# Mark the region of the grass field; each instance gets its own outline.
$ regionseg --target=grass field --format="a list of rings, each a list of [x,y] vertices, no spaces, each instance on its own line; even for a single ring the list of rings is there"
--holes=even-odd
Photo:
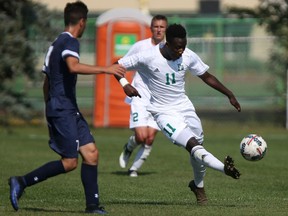
[[[153,150],[149,158],[143,167],[138,178],[131,178],[126,175],[127,170],[122,170],[118,164],[118,157],[131,131],[127,129],[92,129],[98,146],[100,150],[99,181],[101,201],[111,216],[147,216],[177,216],[199,215],[203,216],[210,215],[228,216],[265,215],[270,216],[287,215],[288,209],[288,186],[287,182],[288,174],[287,158],[288,146],[288,133],[284,128],[274,127],[267,125],[245,124],[245,125],[233,123],[217,124],[210,122],[203,122],[206,149],[222,160],[228,154],[232,156],[242,174],[240,180],[235,180],[209,168],[205,180],[205,187],[209,202],[208,206],[200,207],[195,204],[195,198],[187,186],[189,182],[193,177],[187,152],[181,148],[175,146],[167,140],[161,133],[157,136]],[[9,188],[6,180],[12,175],[21,175],[51,160],[58,159],[57,155],[48,148],[47,141],[47,130],[45,126],[32,127],[28,126],[14,127],[12,133],[7,133],[4,128],[0,128],[0,162],[1,166],[0,185],[0,215],[6,216],[13,215],[25,215],[29,216],[40,215],[81,215],[85,207],[83,191],[79,175],[79,168],[73,172],[53,178],[27,189],[20,202],[20,209],[16,214],[9,203]],[[268,144],[268,151],[266,156],[261,162],[246,162],[239,153],[239,142],[247,133],[259,133],[265,138]]]

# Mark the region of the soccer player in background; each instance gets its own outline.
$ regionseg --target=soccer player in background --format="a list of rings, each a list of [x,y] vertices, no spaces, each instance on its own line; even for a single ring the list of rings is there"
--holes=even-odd
[[[152,114],[161,130],[166,136],[170,140],[175,144],[184,148],[188,151],[192,168],[193,166],[194,179],[190,181],[188,186],[195,195],[198,205],[205,205],[208,200],[204,188],[204,178],[206,171],[206,167],[212,168],[236,179],[240,178],[240,172],[235,168],[233,159],[229,156],[226,156],[223,163],[214,156],[203,147],[204,137],[201,121],[197,115],[193,104],[185,93],[185,75],[187,71],[200,78],[208,85],[227,96],[231,104],[238,112],[242,111],[240,105],[232,92],[228,89],[214,76],[208,72],[209,66],[204,63],[196,53],[186,47],[187,43],[186,30],[182,25],[174,24],[168,27],[166,31],[166,42],[164,46],[157,46],[130,56],[123,57],[117,62],[128,70],[137,70],[140,76],[144,77],[149,81],[147,85],[151,93],[150,103],[147,109]],[[121,78],[121,82],[126,84],[124,88],[125,93],[129,91],[134,91],[134,95],[136,91],[125,78]]]
[[[152,145],[159,128],[153,117],[150,112],[147,111],[147,107],[150,103],[150,92],[147,86],[148,80],[141,76],[136,71],[133,79],[132,84],[137,90],[141,96],[141,97],[126,98],[126,101],[129,101],[130,105],[130,118],[129,125],[130,129],[134,130],[134,134],[129,137],[128,141],[125,145],[121,154],[119,158],[119,163],[122,168],[126,168],[130,157],[133,151],[136,147],[140,145],[132,165],[128,171],[128,175],[132,177],[137,177],[138,173],[137,172],[146,160],[148,157],[152,149]],[[167,18],[162,15],[157,15],[152,18],[150,28],[153,37],[139,41],[133,45],[125,56],[129,56],[143,50],[148,49],[159,44],[160,43],[164,43],[165,33],[168,23]]]
[[[41,182],[49,178],[63,173],[67,173],[77,168],[79,153],[82,157],[81,172],[81,178],[84,189],[86,201],[85,213],[107,214],[103,207],[99,206],[98,177],[98,150],[95,144],[94,138],[91,134],[87,123],[79,110],[76,100],[76,90],[77,74],[94,74],[105,73],[122,77],[125,73],[125,69],[119,65],[110,67],[101,67],[82,64],[79,61],[79,41],[76,39],[81,37],[86,27],[88,9],[86,5],[80,1],[72,3],[67,3],[64,12],[65,30],[56,39],[49,48],[47,53],[42,71],[46,75],[43,87],[46,110],[46,117],[50,136],[49,143],[50,147],[61,157],[60,160],[51,161],[28,173],[22,176],[14,176],[9,178],[10,192],[10,200],[13,207],[17,212],[19,205],[18,201],[26,188]]]

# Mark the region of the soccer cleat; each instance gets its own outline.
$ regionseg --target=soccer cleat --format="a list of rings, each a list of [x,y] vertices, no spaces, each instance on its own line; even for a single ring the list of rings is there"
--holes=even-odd
[[[88,205],[85,210],[85,213],[96,214],[102,214],[100,215],[108,214],[107,211],[104,210],[104,207],[95,205]]]
[[[200,205],[206,205],[208,201],[207,197],[206,196],[204,188],[198,188],[195,184],[193,179],[192,182],[191,180],[188,186],[195,195],[196,196],[197,204]]]
[[[128,170],[128,173],[130,177],[138,177],[138,174],[136,170]]]
[[[236,168],[235,168],[233,159],[229,156],[226,156],[224,160],[224,171],[226,175],[230,176],[235,179],[239,179],[241,174],[240,173]]]
[[[127,165],[132,152],[127,149],[127,145],[129,144],[125,144],[124,149],[123,147],[123,152],[121,154],[119,158],[119,164],[121,168],[126,168]]]
[[[17,176],[15,177],[10,177],[8,181],[8,183],[10,186],[10,199],[12,206],[16,212],[19,209],[18,202],[22,195],[24,191],[25,187],[21,178],[22,177]]]

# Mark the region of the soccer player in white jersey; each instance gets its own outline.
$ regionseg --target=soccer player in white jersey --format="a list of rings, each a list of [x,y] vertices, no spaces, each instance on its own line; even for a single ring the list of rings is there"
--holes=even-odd
[[[138,91],[142,97],[132,97],[134,98],[127,97],[125,101],[130,101],[130,118],[129,125],[130,129],[134,130],[134,134],[129,137],[128,141],[125,145],[121,154],[119,158],[119,163],[122,168],[126,168],[128,162],[133,150],[138,146],[140,146],[136,155],[134,161],[132,165],[128,171],[129,176],[134,177],[138,176],[137,172],[146,160],[151,152],[154,139],[159,129],[151,113],[147,111],[147,107],[150,103],[150,92],[147,86],[147,80],[142,78],[136,71],[133,79],[132,84]],[[129,56],[143,50],[151,48],[158,44],[162,42],[164,43],[165,33],[167,26],[167,18],[162,15],[155,15],[152,19],[150,29],[151,29],[152,37],[147,39],[141,40],[134,44],[125,56]]]
[[[236,179],[240,178],[240,172],[235,168],[233,159],[229,156],[226,156],[223,163],[214,156],[203,147],[204,136],[201,122],[195,111],[193,104],[185,93],[185,74],[188,70],[194,75],[199,77],[208,85],[227,96],[231,104],[238,112],[242,111],[240,105],[232,92],[228,89],[214,76],[208,72],[209,67],[200,59],[198,55],[186,47],[187,44],[186,31],[184,27],[177,24],[173,24],[168,27],[166,31],[166,42],[164,46],[156,46],[148,50],[138,53],[134,55],[121,58],[118,62],[128,70],[137,70],[142,79],[150,80],[147,85],[151,93],[150,105],[148,109],[155,119],[162,132],[175,144],[183,147],[189,152],[191,165],[192,165],[194,174],[194,180],[191,180],[188,185],[196,197],[198,204],[203,205],[207,203],[207,199],[204,188],[204,178],[206,171],[206,167],[212,168]],[[123,79],[126,84],[124,88],[125,93],[130,92],[130,96],[140,94],[123,78],[119,81],[123,84]]]

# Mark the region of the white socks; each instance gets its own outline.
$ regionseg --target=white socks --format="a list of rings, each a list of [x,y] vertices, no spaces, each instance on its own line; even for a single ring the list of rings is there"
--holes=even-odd
[[[137,171],[143,164],[150,154],[151,150],[152,150],[152,146],[142,144],[139,149],[134,160],[133,164],[130,169],[130,170],[134,170]],[[139,144],[137,143],[135,139],[135,135],[131,135],[133,136],[130,136],[128,142],[127,149],[132,152]]]
[[[191,154],[199,164],[204,165],[208,167],[212,168],[221,172],[224,172],[224,164],[210,153],[211,152],[206,151],[203,146],[198,145],[194,147],[193,147],[191,151]]]
[[[131,166],[130,170],[135,170],[137,171],[143,164],[150,154],[151,150],[152,150],[152,146],[145,145],[141,145],[141,146],[136,156],[132,166]]]
[[[198,162],[196,160],[191,154],[190,156],[190,162],[193,168],[194,178],[194,182],[197,187],[202,188],[204,187],[204,178],[206,171],[206,167],[202,164],[201,164]]]
[[[129,137],[128,142],[127,149],[132,152],[138,145],[138,144],[135,139],[135,136],[133,135]]]

